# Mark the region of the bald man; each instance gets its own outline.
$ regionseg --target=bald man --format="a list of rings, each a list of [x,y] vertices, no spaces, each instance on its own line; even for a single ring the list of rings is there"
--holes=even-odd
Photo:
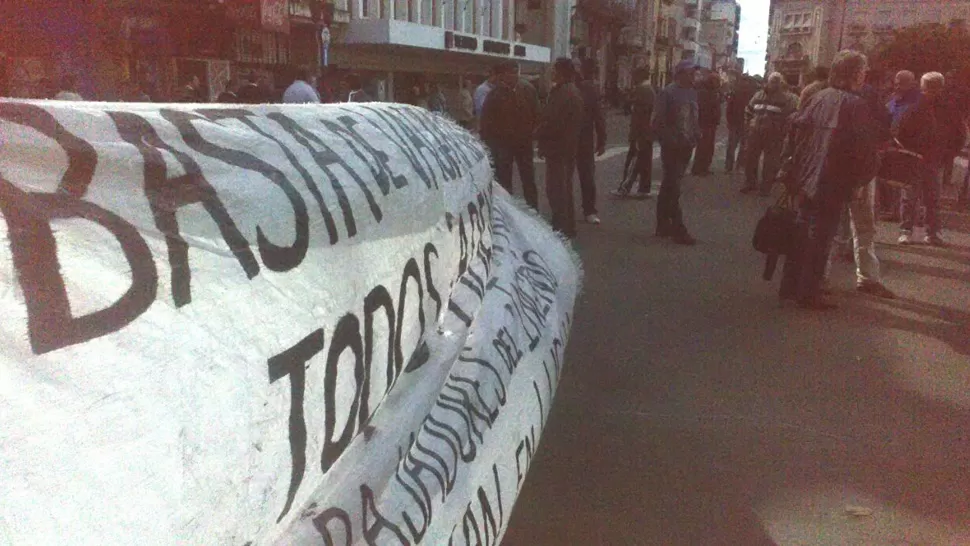
[[[782,74],[776,72],[769,75],[765,88],[757,93],[750,101],[745,113],[748,138],[745,160],[746,164],[746,183],[741,193],[749,193],[758,190],[759,166],[761,171],[760,195],[769,195],[780,165],[783,147],[788,130],[788,119],[798,106],[798,98],[788,90]]]

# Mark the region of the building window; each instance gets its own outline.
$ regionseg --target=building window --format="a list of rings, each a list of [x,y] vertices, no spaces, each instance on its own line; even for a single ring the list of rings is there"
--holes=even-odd
[[[514,37],[509,36],[509,31],[513,14],[512,9],[513,9],[511,0],[503,0],[503,8],[501,25],[502,25],[500,37],[505,40],[512,41]]]
[[[432,0],[421,0],[421,24],[431,26],[436,26],[435,13],[434,6]]]

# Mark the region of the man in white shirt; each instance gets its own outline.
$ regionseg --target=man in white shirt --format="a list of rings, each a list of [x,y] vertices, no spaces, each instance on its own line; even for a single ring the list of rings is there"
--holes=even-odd
[[[312,83],[315,79],[310,70],[306,69],[301,69],[296,79],[285,91],[283,95],[283,103],[293,104],[320,103],[320,98]]]

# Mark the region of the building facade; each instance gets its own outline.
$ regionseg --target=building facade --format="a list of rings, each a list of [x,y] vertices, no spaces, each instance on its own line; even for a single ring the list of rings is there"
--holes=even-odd
[[[712,0],[708,5],[705,16],[702,22],[702,43],[706,45],[711,57],[711,68],[717,71],[736,70],[739,41],[740,19],[740,5],[733,0]]]
[[[296,67],[319,66],[321,59],[320,32],[336,9],[333,3],[314,0],[140,0],[37,0],[30,2],[6,2],[0,5],[0,19],[5,24],[0,36],[0,74],[4,74],[0,94],[16,97],[46,97],[64,75],[76,76],[82,97],[98,100],[121,99],[126,89],[136,83],[156,101],[176,100],[182,85],[193,76],[199,76],[203,89],[202,99],[215,100],[230,80],[256,75],[272,94],[291,81]]]
[[[828,65],[840,49],[852,48],[862,51],[873,51],[882,43],[891,39],[895,30],[923,23],[964,24],[970,21],[970,0],[814,0],[772,0],[770,10],[770,25],[766,58],[766,72],[778,71],[793,85],[803,84],[812,66]]]
[[[518,61],[524,73],[534,75],[544,74],[555,55],[569,55],[570,2],[550,0],[348,0],[349,21],[345,32],[330,49],[330,60],[336,71],[351,70],[362,74],[370,83],[372,93],[380,100],[407,101],[409,91],[419,84],[440,83],[456,91],[459,78],[472,75],[479,79],[486,75],[492,65],[504,59]]]

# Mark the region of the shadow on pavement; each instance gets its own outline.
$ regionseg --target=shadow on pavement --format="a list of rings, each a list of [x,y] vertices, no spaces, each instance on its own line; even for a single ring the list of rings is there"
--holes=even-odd
[[[725,177],[704,178],[702,191],[685,191],[685,209],[704,244],[689,250],[648,243],[654,204],[632,207],[605,204],[604,226],[583,230],[578,241],[587,277],[569,344],[566,371],[541,445],[513,514],[504,546],[774,545],[804,543],[775,536],[786,520],[812,517],[851,529],[852,521],[812,504],[787,506],[780,499],[826,490],[849,505],[853,491],[905,511],[929,521],[970,530],[970,410],[951,399],[929,396],[926,391],[960,389],[961,376],[923,374],[924,392],[903,380],[901,370],[915,375],[938,358],[965,370],[970,352],[970,313],[930,302],[904,298],[887,302],[850,294],[838,295],[842,308],[828,315],[778,307],[775,284],[759,281],[763,258],[750,250],[750,230],[763,212],[763,202],[737,199],[735,186]],[[966,276],[947,269],[892,261],[891,268],[965,282]],[[934,352],[933,340],[940,340],[961,357]],[[767,522],[764,510],[771,508],[785,517]],[[733,209],[715,206],[727,199],[737,201]],[[959,260],[964,247],[946,250]],[[878,523],[892,525],[888,516]]]

